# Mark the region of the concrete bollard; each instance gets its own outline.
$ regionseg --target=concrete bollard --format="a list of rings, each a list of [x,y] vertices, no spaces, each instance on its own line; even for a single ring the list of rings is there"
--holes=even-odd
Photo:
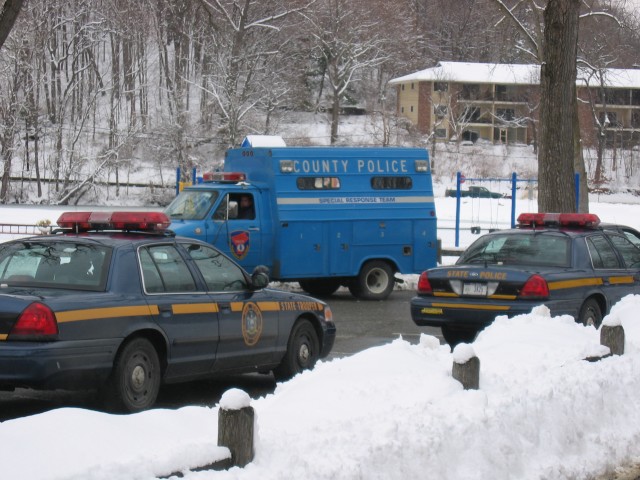
[[[454,360],[452,372],[453,378],[461,382],[465,390],[472,389],[476,390],[479,389],[479,384],[480,362],[471,345],[462,343],[456,346],[453,352]]]
[[[231,389],[224,393],[220,401],[220,405],[218,421],[218,446],[223,446],[229,448],[232,456],[232,466],[244,467],[253,460],[255,452],[254,447],[254,430],[255,416],[254,409],[249,405],[250,401],[249,395],[238,389]]]
[[[625,335],[622,325],[604,325],[601,327],[600,344],[609,348],[612,355],[621,355],[624,353]]]

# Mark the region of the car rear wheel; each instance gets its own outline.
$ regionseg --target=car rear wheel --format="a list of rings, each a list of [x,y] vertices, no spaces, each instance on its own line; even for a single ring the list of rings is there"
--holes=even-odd
[[[600,327],[602,320],[602,313],[599,305],[597,301],[592,298],[588,298],[583,304],[580,310],[578,321],[583,324],[587,326],[594,326],[596,329]]]
[[[453,328],[448,326],[442,326],[441,328],[442,334],[445,340],[452,348],[461,343],[472,343],[474,340],[478,332],[472,329],[457,328]]]
[[[295,324],[291,332],[287,345],[287,350],[279,366],[274,369],[274,375],[277,380],[286,380],[301,372],[301,371],[313,368],[319,357],[320,345],[317,332],[309,320],[302,319]]]
[[[107,405],[112,410],[132,413],[150,408],[155,402],[159,391],[161,378],[160,364],[157,352],[149,340],[143,338],[135,338],[126,343],[116,357],[112,374],[107,384],[105,393]]]
[[[387,298],[392,291],[395,283],[393,270],[389,264],[383,261],[377,260],[373,260],[364,264],[358,276],[353,280],[349,286],[350,292],[357,298],[365,300],[382,300]]]

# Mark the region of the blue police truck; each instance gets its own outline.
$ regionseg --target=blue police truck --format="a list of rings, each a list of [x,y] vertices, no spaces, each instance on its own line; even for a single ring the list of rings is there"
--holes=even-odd
[[[346,286],[355,297],[370,300],[387,298],[398,279],[395,274],[419,273],[436,265],[437,253],[436,217],[429,158],[426,150],[419,148],[321,147],[249,147],[227,150],[222,172],[203,174],[203,182],[184,188],[165,210],[172,222],[170,228],[177,234],[206,241],[233,257],[249,272],[259,265],[268,266],[272,280],[298,283],[308,293],[319,296],[331,295],[341,286]]]

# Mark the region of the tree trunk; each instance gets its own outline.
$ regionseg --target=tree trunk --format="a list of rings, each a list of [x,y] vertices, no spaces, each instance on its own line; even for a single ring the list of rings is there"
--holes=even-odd
[[[549,0],[544,12],[545,26],[541,75],[540,132],[540,146],[538,154],[538,165],[539,187],[538,208],[539,212],[575,212],[576,208],[574,178],[575,150],[574,137],[577,118],[576,79],[576,64],[580,0]]]
[[[21,9],[23,4],[23,0],[5,0],[3,6],[0,10],[0,49],[11,31]]]

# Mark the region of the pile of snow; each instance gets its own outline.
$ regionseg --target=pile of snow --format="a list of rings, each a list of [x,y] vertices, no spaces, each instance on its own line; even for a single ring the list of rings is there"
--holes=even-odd
[[[386,345],[366,350],[353,356],[319,363],[316,368],[278,385],[274,393],[251,402],[257,417],[256,458],[246,468],[192,473],[188,470],[224,457],[227,451],[216,446],[218,408],[187,407],[176,410],[154,410],[124,417],[78,409],[63,409],[0,423],[0,462],[4,478],[55,479],[149,479],[181,471],[186,479],[301,479],[327,480],[431,478],[436,479],[588,479],[640,458],[640,375],[640,324],[636,315],[640,307],[640,296],[628,296],[612,309],[609,321],[621,323],[626,333],[625,354],[593,362],[583,360],[595,352],[603,353],[597,330],[577,324],[569,317],[551,317],[546,306],[539,307],[530,314],[510,319],[502,317],[481,333],[471,348],[480,361],[480,390],[466,390],[451,376],[454,354],[434,337],[423,335],[416,346],[400,338]],[[246,405],[236,391],[224,403]]]

